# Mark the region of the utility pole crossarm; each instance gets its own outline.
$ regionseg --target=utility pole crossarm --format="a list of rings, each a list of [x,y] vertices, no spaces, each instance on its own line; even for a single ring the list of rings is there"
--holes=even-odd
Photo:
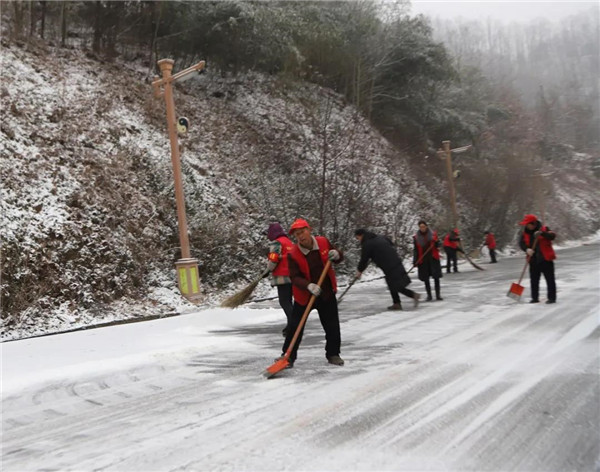
[[[195,72],[199,72],[203,70],[205,66],[205,61],[200,61],[200,62],[190,67],[171,76],[160,78],[156,78],[152,83],[152,87],[161,87],[168,83],[186,80],[192,77],[185,77]],[[159,62],[159,67],[161,62],[166,61],[172,66],[174,61],[168,59],[164,59]]]
[[[472,148],[472,145],[469,145],[461,147],[452,149],[451,148],[451,152],[455,154],[460,154],[467,151]]]

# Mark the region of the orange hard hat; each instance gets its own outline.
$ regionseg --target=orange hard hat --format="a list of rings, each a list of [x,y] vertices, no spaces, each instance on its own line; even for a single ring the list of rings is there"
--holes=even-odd
[[[310,226],[306,220],[299,218],[294,221],[291,226],[290,229],[289,233],[292,234],[296,229],[305,228],[310,228]]]

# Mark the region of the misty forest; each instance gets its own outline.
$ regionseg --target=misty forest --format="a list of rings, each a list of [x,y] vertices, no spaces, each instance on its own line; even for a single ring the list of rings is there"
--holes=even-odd
[[[177,115],[189,118],[189,132],[179,138],[191,256],[198,259],[204,303],[214,304],[255,278],[266,265],[267,240],[263,232],[273,218],[286,228],[300,216],[346,252],[346,263],[337,269],[341,276],[354,273],[359,251],[352,233],[361,226],[389,236],[409,262],[417,221],[424,219],[443,236],[453,225],[445,162],[437,152],[447,140],[452,148],[471,147],[452,158],[460,230],[466,250],[478,250],[487,229],[496,235],[500,251],[515,252],[520,220],[525,213],[534,213],[566,242],[598,232],[600,203],[599,17],[596,9],[555,22],[540,20],[510,23],[432,18],[411,14],[409,1],[383,2],[372,0],[341,2],[29,1],[2,3],[0,187],[2,338],[9,339],[67,329],[74,324],[113,320],[115,312],[132,318],[181,310],[190,305],[178,294],[174,265],[181,253],[164,99],[154,97],[151,82],[160,75],[157,60],[174,59],[174,73],[206,60],[204,72],[173,86]]]

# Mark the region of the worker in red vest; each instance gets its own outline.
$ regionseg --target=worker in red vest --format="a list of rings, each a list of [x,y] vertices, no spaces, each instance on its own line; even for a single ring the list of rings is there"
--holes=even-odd
[[[547,288],[547,303],[551,304],[556,302],[556,298],[557,292],[556,287],[554,267],[554,260],[556,256],[551,242],[556,238],[556,234],[547,227],[542,225],[535,215],[531,214],[526,214],[519,225],[525,226],[519,242],[521,249],[526,252],[528,257],[531,288],[531,299],[530,303],[539,303],[539,284],[542,273],[545,277]]]
[[[418,225],[419,229],[413,237],[414,246],[413,257],[413,265],[417,266],[419,280],[424,282],[427,293],[426,301],[432,301],[432,296],[429,278],[433,278],[437,300],[444,300],[441,296],[440,279],[442,275],[439,250],[440,242],[436,231],[432,231],[424,220],[419,220]]]
[[[459,229],[454,229],[449,231],[445,237],[443,242],[443,246],[445,251],[447,260],[446,269],[447,273],[451,273],[451,265],[455,273],[459,272],[457,266],[457,251],[463,252],[460,244]]]
[[[312,236],[312,230],[307,221],[303,219],[297,219],[292,224],[289,233],[295,238],[297,242],[288,253],[288,262],[294,300],[294,304],[286,338],[281,352],[286,352],[312,295],[317,296],[313,306],[317,311],[326,337],[325,355],[329,363],[338,366],[344,365],[344,360],[340,357],[341,339],[338,309],[336,297],[337,285],[335,271],[331,267],[320,288],[317,283],[328,259],[337,264],[343,260],[342,252],[334,247],[325,236]],[[297,357],[297,351],[302,339],[303,328],[290,355],[288,367],[292,367]]]
[[[286,336],[290,318],[292,313],[292,286],[289,272],[287,255],[292,248],[293,244],[282,227],[279,222],[272,222],[269,226],[267,232],[267,236],[270,241],[267,266],[268,275],[270,275],[270,282],[272,287],[277,287],[278,297],[279,304],[284,311],[287,321],[286,326],[282,331],[283,336]]]
[[[496,241],[493,233],[489,231],[485,231],[484,233],[485,237],[484,244],[488,247],[489,253],[491,259],[491,263],[495,263],[497,262],[496,258],[496,254],[495,250],[496,246]]]

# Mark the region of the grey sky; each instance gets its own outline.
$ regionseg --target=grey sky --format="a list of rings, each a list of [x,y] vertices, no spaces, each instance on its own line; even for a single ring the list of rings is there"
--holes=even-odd
[[[483,19],[490,18],[508,22],[513,21],[527,21],[538,18],[544,18],[553,21],[584,11],[594,11],[595,15],[600,15],[600,1],[576,1],[572,0],[554,1],[489,1],[423,0],[411,0],[412,5],[411,14],[423,14],[435,17],[445,17],[454,19],[460,17],[471,19]]]

